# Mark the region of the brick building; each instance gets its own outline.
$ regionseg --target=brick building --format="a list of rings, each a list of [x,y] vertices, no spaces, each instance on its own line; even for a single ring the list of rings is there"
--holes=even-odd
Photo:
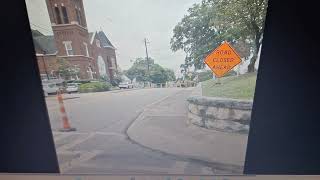
[[[103,31],[89,33],[87,27],[86,19],[82,0],[46,0],[47,7],[51,23],[53,34],[52,36],[47,36],[40,33],[39,31],[33,30],[33,37],[36,54],[41,76],[43,78],[59,78],[58,67],[59,69],[58,61],[67,61],[69,65],[73,70],[76,69],[80,72],[74,75],[73,79],[97,79],[104,76],[108,76],[111,80],[114,76],[117,69],[117,61],[114,47]]]

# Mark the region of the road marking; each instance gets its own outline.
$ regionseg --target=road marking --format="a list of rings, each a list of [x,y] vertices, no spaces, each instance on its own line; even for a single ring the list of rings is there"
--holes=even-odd
[[[54,133],[53,131],[54,141],[58,141],[62,139],[66,138],[74,134],[68,133]]]
[[[81,138],[81,137],[71,143],[67,144],[66,144],[62,146],[57,149],[58,152],[65,151],[71,148],[76,146],[77,145],[82,143],[95,136],[95,134],[94,133],[90,133],[89,135],[83,138]]]
[[[128,138],[123,134],[119,133],[107,132],[95,132],[94,134],[98,135],[113,136],[117,136],[123,138]]]
[[[63,173],[82,163],[91,159],[95,157],[99,154],[103,152],[98,150],[93,150],[95,151],[81,153],[79,157],[71,160],[72,161],[69,161],[60,165],[59,165],[61,173]]]

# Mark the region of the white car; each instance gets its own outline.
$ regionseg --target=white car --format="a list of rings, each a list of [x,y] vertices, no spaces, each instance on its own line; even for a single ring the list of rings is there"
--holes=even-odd
[[[133,88],[133,84],[132,84],[128,82],[121,82],[118,87],[121,89],[128,89]]]
[[[44,83],[43,85],[42,83],[44,93],[46,97],[48,94],[56,94],[59,89],[59,87],[55,84],[48,84]]]
[[[67,85],[66,92],[70,94],[70,93],[77,92],[78,92],[79,89],[78,84],[74,83],[68,83]]]

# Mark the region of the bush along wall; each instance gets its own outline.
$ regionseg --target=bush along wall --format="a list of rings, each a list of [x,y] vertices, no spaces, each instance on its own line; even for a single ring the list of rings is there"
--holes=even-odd
[[[112,86],[111,85],[110,83],[106,82],[93,82],[89,83],[81,84],[79,87],[79,92],[81,93],[98,92],[110,91]]]

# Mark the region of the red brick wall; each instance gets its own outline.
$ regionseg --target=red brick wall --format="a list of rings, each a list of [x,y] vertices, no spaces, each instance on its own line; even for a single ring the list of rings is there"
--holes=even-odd
[[[89,79],[88,68],[89,66],[93,66],[93,60],[90,58],[82,56],[71,56],[69,57],[62,57],[65,59],[72,65],[77,65],[78,68],[80,68],[80,73],[79,78],[82,79]],[[98,78],[94,75],[93,74],[94,78]]]
[[[87,30],[77,25],[60,25],[58,26],[53,26],[54,35],[55,39],[56,46],[58,50],[58,56],[66,56],[67,54],[64,43],[62,42],[67,41],[71,41],[74,54],[75,55],[84,55],[86,54],[85,49],[85,47],[83,43],[87,43],[89,46],[89,36]],[[90,53],[90,48],[89,50],[89,55]]]
[[[57,60],[55,55],[50,55],[52,56],[37,56],[37,60],[40,73],[41,74],[46,74],[45,69],[46,68],[49,75],[51,72],[52,71],[57,71],[58,67],[57,64]]]
[[[45,66],[49,75],[52,71],[56,76],[58,76],[57,73],[59,66],[57,60],[57,58],[63,58],[71,64],[69,65],[77,65],[78,68],[80,68],[80,73],[79,78],[82,79],[89,79],[88,68],[91,64],[92,67],[94,63],[92,59],[87,57],[83,57],[79,56],[80,57],[75,56],[71,57],[57,57],[54,55],[50,56],[37,56],[37,60],[40,73],[41,74],[46,74],[45,70]],[[94,74],[93,73],[94,78],[96,78],[98,77]]]
[[[109,64],[108,59],[111,60],[111,57],[114,57],[116,60],[116,57],[115,50],[110,48],[104,48],[101,46],[100,48],[96,46],[96,41],[94,40],[98,39],[95,36],[93,43],[94,44],[90,44],[91,46],[92,58],[93,56],[95,67],[97,74],[99,74],[97,62],[98,56],[101,56],[103,59],[106,65],[107,72],[109,76],[110,79],[112,79],[114,75],[115,72],[116,71],[109,68]]]
[[[60,13],[62,16],[62,12],[61,9],[62,5],[66,8],[68,16],[69,22],[70,23],[75,22],[79,22],[77,21],[76,6],[79,10],[80,9],[82,16],[82,18],[81,18],[84,23],[84,27],[87,27],[86,22],[86,18],[82,0],[46,0],[48,12],[49,12],[49,16],[52,23],[56,23],[56,19],[54,11],[55,6],[56,4],[59,9],[60,7]]]
[[[110,48],[97,47],[95,42],[91,45],[87,28],[86,27],[86,22],[85,13],[82,0],[46,0],[48,10],[51,22],[54,24],[52,27],[58,52],[57,56],[62,57],[69,61],[73,65],[78,65],[81,73],[80,78],[85,79],[90,78],[87,72],[90,65],[95,73],[96,72],[95,78],[99,78],[99,74],[98,70],[97,61],[98,56],[101,56],[104,60],[106,65],[106,69],[109,73],[110,78],[112,78],[115,70],[108,67],[109,62],[107,60],[112,58],[113,56],[116,60],[115,50]],[[55,4],[60,8],[61,16],[62,16],[61,6],[66,7],[68,15],[69,24],[61,24],[57,25],[56,22],[55,11],[54,13]],[[74,56],[68,56],[65,48],[64,41],[71,41]],[[76,8],[80,9],[82,15],[82,19],[84,27],[78,25],[77,19]],[[49,65],[52,62],[52,67],[57,67],[53,65],[56,61],[53,57],[43,56],[47,60]],[[41,59],[43,57],[38,57],[38,63],[40,68],[43,68],[41,72],[44,73],[44,66]],[[86,51],[84,43],[88,44],[88,49],[90,58],[86,57]]]

